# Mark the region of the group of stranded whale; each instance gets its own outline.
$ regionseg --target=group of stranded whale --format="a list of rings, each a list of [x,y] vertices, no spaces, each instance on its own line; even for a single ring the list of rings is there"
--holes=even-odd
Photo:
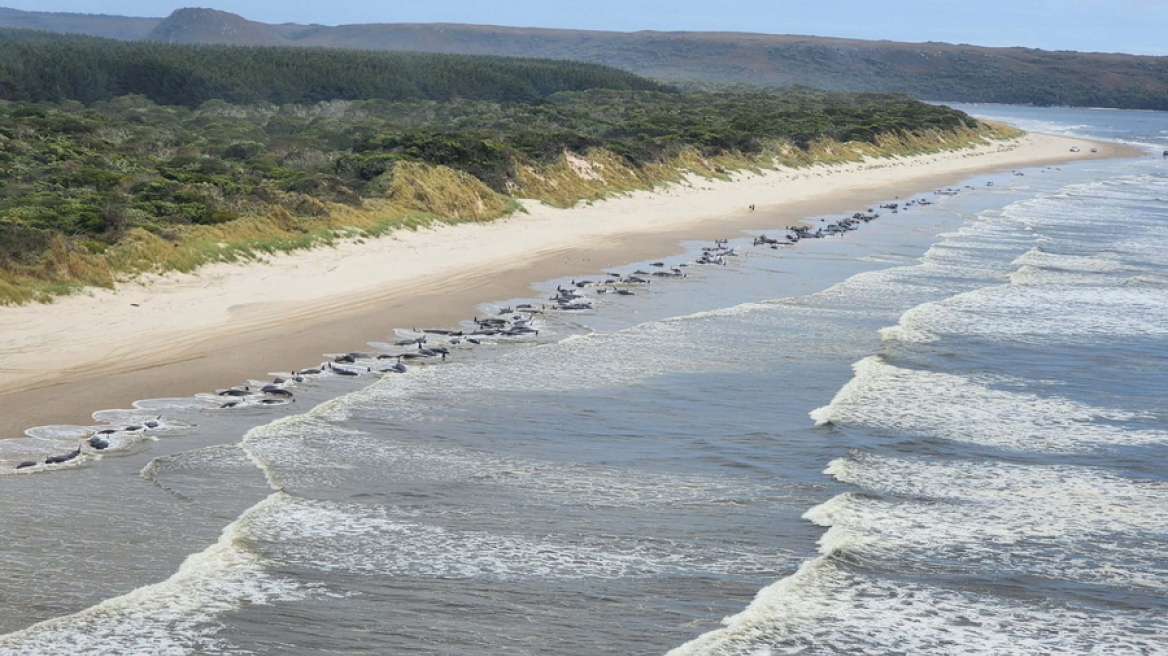
[[[41,465],[57,465],[69,462],[79,458],[88,448],[97,451],[102,451],[111,447],[110,436],[120,432],[138,433],[157,428],[161,426],[162,417],[158,415],[157,419],[147,420],[141,424],[131,425],[119,428],[107,428],[95,431],[89,436],[83,439],[77,448],[64,454],[49,456],[42,463],[34,460],[26,460],[19,463],[15,468],[19,470],[31,468]]]
[[[530,338],[539,334],[538,316],[551,312],[574,312],[596,310],[599,295],[635,296],[637,289],[651,284],[654,279],[679,279],[687,277],[686,268],[693,266],[723,266],[739,255],[737,248],[729,246],[729,240],[718,239],[710,246],[703,247],[696,260],[674,264],[658,261],[629,273],[608,272],[596,280],[574,280],[558,286],[546,302],[521,304],[498,308],[495,316],[474,317],[471,329],[414,328],[411,337],[395,342],[393,352],[351,352],[337,355],[315,367],[295,371],[264,384],[239,386],[216,391],[214,408],[225,410],[244,407],[279,405],[295,402],[295,394],[291,388],[312,378],[328,376],[352,377],[406,374],[412,365],[442,363],[452,356],[452,349],[471,348],[499,338]],[[774,249],[795,245],[802,240],[844,235],[882,216],[874,207],[831,222],[820,218],[819,224],[788,226],[782,236],[777,238],[761,234],[753,238],[752,245]],[[49,456],[42,461],[28,460],[19,463],[15,469],[39,469],[75,461],[87,452],[101,452],[111,447],[110,437],[120,432],[139,433],[159,428],[163,419],[159,417],[140,424],[97,430],[86,436],[76,448],[64,454]],[[922,198],[881,204],[878,208],[895,214],[913,207],[931,205],[932,201]],[[934,195],[949,196],[959,193],[957,188],[935,190]]]

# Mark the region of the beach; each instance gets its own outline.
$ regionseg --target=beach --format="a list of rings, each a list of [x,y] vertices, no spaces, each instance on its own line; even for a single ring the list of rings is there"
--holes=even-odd
[[[977,174],[1094,158],[1134,156],[1138,151],[1114,144],[1032,133],[1018,140],[966,150],[837,166],[735,174],[730,181],[692,178],[683,184],[557,209],[531,202],[511,218],[480,224],[461,224],[344,243],[337,246],[270,257],[258,263],[210,265],[196,274],[168,274],[61,299],[51,304],[0,308],[0,437],[16,437],[27,427],[46,424],[89,424],[92,411],[127,406],[138,399],[186,396],[317,364],[325,353],[364,348],[366,342],[386,339],[396,327],[452,326],[473,316],[479,303],[529,295],[532,283],[564,276],[596,274],[610,267],[678,252],[682,241],[735,237],[744,229],[773,229],[816,216],[861,211],[877,203],[955,184]]]
[[[128,286],[102,299],[78,297],[46,309],[28,353],[67,361],[64,336],[82,335],[64,321],[91,322],[92,359],[72,354],[74,380],[13,392],[27,417],[58,402],[83,425],[55,425],[67,412],[19,424],[0,445],[6,491],[0,656],[119,653],[315,655],[321,653],[740,656],[784,652],[1000,654],[1157,653],[1166,629],[1165,384],[1158,366],[1168,352],[1168,274],[1163,113],[977,106],[966,111],[1038,133],[1139,145],[1142,152],[1037,136],[1006,153],[852,171],[819,168],[681,185],[556,211],[537,206],[501,222],[411,233]],[[349,350],[374,354],[249,395],[241,387]],[[510,319],[543,302],[518,333],[443,335],[437,328],[473,330],[470,318]],[[786,225],[799,221],[832,235],[783,246]],[[576,287],[606,270],[649,280]],[[551,309],[556,287],[581,295],[581,309]],[[137,361],[96,356],[113,348],[142,350]],[[872,206],[878,220],[846,220]],[[703,265],[712,253],[732,251],[721,264]],[[195,395],[163,399],[186,384]]]

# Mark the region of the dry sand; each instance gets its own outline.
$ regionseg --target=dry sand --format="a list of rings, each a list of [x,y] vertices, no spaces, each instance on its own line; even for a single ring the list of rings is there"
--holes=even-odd
[[[362,349],[367,342],[387,339],[396,327],[451,326],[472,316],[478,303],[530,295],[530,284],[562,276],[594,274],[609,267],[679,252],[682,239],[734,238],[741,229],[779,227],[813,215],[858,211],[882,200],[951,185],[978,173],[1044,165],[1092,157],[1139,156],[1133,148],[1031,133],[1022,139],[969,150],[838,166],[738,175],[731,181],[698,179],[650,192],[640,192],[563,210],[528,201],[525,213],[490,223],[449,226],[274,257],[258,263],[207,266],[195,275],[152,276],[108,290],[65,298],[52,304],[0,308],[0,437],[13,437],[29,426],[64,423],[89,424],[94,410],[128,406],[136,399],[184,396],[319,363],[323,353]]]

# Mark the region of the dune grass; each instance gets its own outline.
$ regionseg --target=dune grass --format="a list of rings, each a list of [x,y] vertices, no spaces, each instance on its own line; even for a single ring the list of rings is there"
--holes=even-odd
[[[638,166],[605,149],[595,148],[582,153],[565,153],[549,163],[520,166],[506,193],[497,192],[467,172],[416,162],[400,162],[374,182],[382,196],[363,200],[358,206],[301,198],[295,214],[282,204],[222,224],[177,226],[162,232],[133,228],[111,246],[54,235],[45,255],[35,264],[11,264],[0,269],[0,304],[14,305],[48,301],[92,287],[108,288],[146,274],[191,273],[210,263],[245,262],[276,254],[332,245],[341,240],[379,237],[399,230],[416,230],[436,224],[488,221],[509,215],[520,208],[519,198],[535,199],[557,207],[678,183],[690,176],[712,179],[729,179],[734,173],[849,163],[965,148],[1018,137],[1023,133],[1008,126],[986,123],[978,129],[929,130],[880,136],[875,143],[816,140],[804,149],[780,140],[769,141],[758,154],[724,153],[709,157],[690,147],[663,161]]]

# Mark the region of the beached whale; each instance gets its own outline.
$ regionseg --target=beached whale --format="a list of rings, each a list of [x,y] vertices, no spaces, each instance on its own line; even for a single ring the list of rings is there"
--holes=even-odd
[[[332,372],[342,376],[348,376],[353,377],[358,376],[362,373],[357,371],[341,367],[338,367],[330,365],[328,369]],[[367,371],[370,371],[369,368],[366,368]]]
[[[252,394],[248,387],[242,390],[233,388],[231,389],[224,390],[217,392],[217,395],[222,396],[230,396],[237,397],[248,396]]]
[[[408,371],[408,367],[404,364],[399,361],[399,362],[385,369],[381,370],[380,369],[381,373],[399,373],[403,374]]]
[[[45,459],[44,464],[59,464],[70,461],[80,456],[81,452],[80,448],[63,455],[51,456]]]

